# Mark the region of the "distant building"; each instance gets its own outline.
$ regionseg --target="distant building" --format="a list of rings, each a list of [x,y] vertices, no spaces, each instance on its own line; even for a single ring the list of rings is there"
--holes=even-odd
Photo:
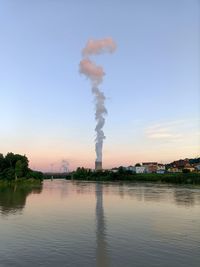
[[[182,160],[175,161],[171,163],[172,167],[180,169],[184,169],[187,163],[188,165],[189,163],[189,159],[183,159],[185,160],[180,159]]]
[[[193,167],[198,171],[200,171],[200,164],[198,164]]]
[[[126,170],[129,171],[135,172],[135,167],[131,165],[127,167]]]
[[[149,173],[156,173],[157,171],[157,167],[158,163],[156,162],[143,162],[142,165],[143,166],[146,168],[146,172]]]
[[[158,163],[156,162],[144,162],[141,164],[146,166],[151,165],[156,165],[156,167]]]
[[[165,170],[157,170],[156,173],[159,174],[164,174],[165,172]]]
[[[112,168],[110,171],[114,173],[117,173],[118,172],[118,168]]]
[[[144,166],[138,166],[134,167],[135,169],[135,171],[137,174],[142,173],[146,173],[146,167]]]
[[[168,167],[168,172],[174,173],[178,173],[182,172],[182,170],[176,167],[170,167],[169,169]]]
[[[195,171],[195,169],[191,164],[187,163],[186,163],[184,167],[184,169],[186,169],[190,171],[191,172]]]
[[[157,167],[157,171],[156,172],[160,174],[161,174],[165,173],[166,169],[166,168],[164,164],[158,164]]]

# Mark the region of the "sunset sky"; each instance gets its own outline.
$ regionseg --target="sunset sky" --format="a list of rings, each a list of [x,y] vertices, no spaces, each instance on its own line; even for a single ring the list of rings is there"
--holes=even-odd
[[[81,52],[88,40],[92,38],[97,39],[112,37],[117,45],[116,53],[93,56],[92,60],[103,67],[106,74],[100,88],[107,96],[106,105],[108,112],[104,129],[106,137],[103,150],[103,166],[107,168],[123,165],[132,165],[138,162],[150,161],[167,162],[182,158],[200,156],[200,51],[200,2],[196,0],[109,0],[84,0],[28,0],[0,0],[0,122],[0,153],[12,152],[27,155],[32,168],[47,171],[61,170],[62,160],[67,160],[71,170],[79,166],[94,167],[95,156],[94,141],[95,137],[94,100],[89,79],[79,73],[79,63],[81,59]]]

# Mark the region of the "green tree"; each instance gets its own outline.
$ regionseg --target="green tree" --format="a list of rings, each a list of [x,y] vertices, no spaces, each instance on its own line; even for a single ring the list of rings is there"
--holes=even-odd
[[[25,170],[24,169],[24,163],[20,160],[18,160],[15,165],[15,179],[20,178],[22,178]]]
[[[11,152],[9,152],[5,157],[5,161],[6,167],[15,168],[15,165],[18,160],[22,160],[21,161],[24,165],[25,166],[23,167],[28,169],[28,159],[24,154],[23,156],[18,154],[15,154]]]
[[[43,180],[44,178],[44,174],[42,172],[29,170],[28,175],[27,173],[27,178],[30,178],[39,180]]]
[[[0,179],[11,180],[19,178],[26,178],[43,179],[43,174],[39,172],[34,172],[30,170],[28,166],[29,162],[27,157],[25,155],[15,154],[11,152],[10,152],[4,157],[0,152]]]
[[[183,169],[182,172],[185,173],[190,173],[190,170],[188,169]]]
[[[0,173],[4,168],[4,163],[5,165],[4,161],[4,157],[3,154],[0,153]]]
[[[121,165],[118,169],[118,173],[120,174],[124,174],[126,171],[124,167],[122,166]]]
[[[15,155],[11,152],[9,152],[5,157],[5,164],[7,168],[11,168],[14,167],[15,163],[16,163],[15,160]]]
[[[142,165],[140,163],[136,163],[135,166],[136,167],[140,167]]]
[[[15,170],[12,168],[6,168],[8,169],[4,169],[2,175],[4,179],[9,180],[13,180],[15,177]]]

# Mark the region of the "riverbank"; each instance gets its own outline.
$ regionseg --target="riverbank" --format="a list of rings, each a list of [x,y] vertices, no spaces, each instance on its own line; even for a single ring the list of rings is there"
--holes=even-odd
[[[12,180],[2,179],[0,181],[0,186],[11,185],[18,185],[16,184],[23,185],[38,185],[42,184],[42,180],[30,178],[31,179],[20,178],[16,180]]]
[[[200,184],[200,173],[170,173],[162,174],[152,173],[140,174],[118,173],[104,172],[100,172],[78,173],[76,172],[71,175],[72,180],[73,179],[78,180],[99,181],[122,181],[143,182],[148,182],[163,183],[184,184]]]

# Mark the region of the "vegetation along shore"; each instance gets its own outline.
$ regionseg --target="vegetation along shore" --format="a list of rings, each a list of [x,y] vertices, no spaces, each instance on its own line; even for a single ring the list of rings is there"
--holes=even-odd
[[[98,171],[94,172],[89,169],[82,168],[78,168],[76,171],[71,173],[71,179],[79,180],[96,181],[122,181],[143,182],[154,182],[165,183],[186,184],[200,184],[200,173],[166,173],[162,174],[156,173],[139,173],[139,174],[124,170],[120,167],[118,172],[107,171],[108,170],[102,171]]]
[[[24,155],[15,154],[11,152],[4,157],[3,154],[0,154],[0,186],[1,184],[12,183],[10,184],[17,183],[38,183],[42,181],[44,177],[44,176],[42,172],[34,171],[29,168],[29,163],[28,158]]]

